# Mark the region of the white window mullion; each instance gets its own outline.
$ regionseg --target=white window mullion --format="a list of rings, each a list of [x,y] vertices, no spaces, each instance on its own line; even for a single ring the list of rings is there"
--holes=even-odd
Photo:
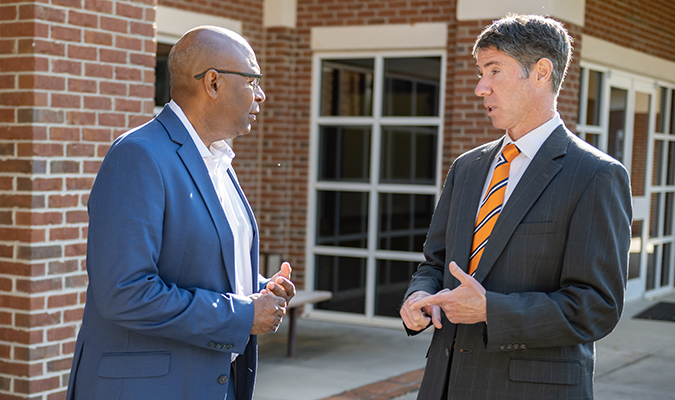
[[[375,258],[375,253],[378,246],[377,233],[378,229],[379,205],[379,194],[377,188],[379,181],[380,172],[381,136],[381,126],[380,122],[382,110],[384,88],[383,87],[383,60],[382,56],[376,56],[375,61],[373,79],[373,120],[372,131],[371,160],[370,171],[371,175],[369,197],[370,200],[369,205],[368,255],[366,277],[366,318],[371,319],[374,315],[375,310],[376,276],[376,272],[377,262]]]

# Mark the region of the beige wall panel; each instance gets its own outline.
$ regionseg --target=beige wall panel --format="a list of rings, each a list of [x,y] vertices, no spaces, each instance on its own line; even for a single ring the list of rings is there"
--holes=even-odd
[[[167,43],[174,43],[187,31],[195,27],[205,25],[211,25],[226,28],[241,34],[242,32],[242,22],[232,19],[178,9],[159,5],[157,8],[157,35],[159,41]]]
[[[620,46],[585,34],[582,38],[581,55],[581,60],[591,62],[629,72],[653,78],[670,82],[675,82],[675,62],[666,60],[631,49]]]
[[[313,51],[378,50],[394,49],[398,50],[409,49],[445,49],[447,45],[447,23],[419,23],[417,24],[398,24],[367,26],[323,27],[312,27],[311,32],[311,46]]]
[[[457,0],[457,20],[464,20],[498,19],[509,13],[551,15],[551,17],[573,23],[582,26],[584,25],[585,5],[585,0],[473,0]]]

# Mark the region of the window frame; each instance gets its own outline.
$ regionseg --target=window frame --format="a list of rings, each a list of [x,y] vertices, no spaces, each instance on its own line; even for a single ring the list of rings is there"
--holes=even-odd
[[[323,52],[314,52],[312,60],[309,169],[308,180],[308,204],[306,218],[306,259],[305,282],[308,289],[315,289],[315,255],[360,257],[366,259],[366,301],[364,314],[354,314],[306,307],[305,313],[313,318],[389,327],[398,326],[400,322],[396,318],[374,315],[377,280],[377,259],[385,259],[419,262],[424,260],[423,253],[378,249],[379,205],[379,193],[419,194],[434,195],[434,206],[439,198],[443,180],[442,157],[444,136],[447,58],[447,51],[439,49],[426,50]],[[439,84],[438,117],[383,117],[384,86],[384,58],[408,58],[412,57],[440,57],[440,79]],[[380,183],[382,127],[387,125],[400,126],[437,126],[436,171],[435,181],[433,185]],[[360,117],[321,116],[321,95],[322,61],[326,60],[368,58],[374,58],[372,115]],[[370,179],[368,183],[357,182],[319,181],[318,173],[319,163],[319,134],[321,125],[354,125],[371,127],[370,169]],[[316,245],[317,211],[317,194],[318,190],[356,191],[368,193],[368,246],[364,249]]]
[[[577,135],[586,142],[586,133],[599,135],[599,149],[606,153],[608,148],[609,115],[610,107],[609,101],[611,87],[627,90],[627,113],[625,121],[627,137],[624,139],[632,145],[634,137],[634,105],[636,92],[650,94],[650,116],[648,128],[647,157],[648,164],[645,171],[645,187],[643,196],[633,197],[634,209],[634,220],[642,220],[640,277],[628,280],[627,301],[650,296],[655,296],[672,291],[675,280],[675,232],[667,236],[650,237],[651,219],[652,195],[662,193],[659,209],[659,215],[663,216],[665,208],[665,193],[672,190],[672,186],[664,185],[653,185],[654,148],[656,141],[660,140],[666,143],[675,141],[675,134],[655,131],[657,123],[655,116],[659,106],[656,94],[664,86],[667,94],[665,105],[664,125],[666,132],[669,128],[671,120],[675,117],[672,105],[675,83],[623,71],[590,62],[580,61],[582,70],[579,103],[579,117],[577,123]],[[655,246],[662,248],[666,243],[671,243],[669,282],[663,286],[647,290],[647,261],[648,249]],[[586,125],[588,85],[588,76],[590,69],[602,73],[600,116],[599,125]],[[632,169],[632,146],[626,146],[623,163],[630,173]],[[656,282],[660,280],[661,260],[656,260]],[[665,162],[658,166],[664,173],[667,166]]]

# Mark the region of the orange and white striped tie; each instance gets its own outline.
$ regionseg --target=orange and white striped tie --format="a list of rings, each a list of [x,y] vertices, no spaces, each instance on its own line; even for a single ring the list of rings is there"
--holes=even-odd
[[[483,251],[502,209],[510,168],[510,162],[521,152],[514,143],[509,143],[503,150],[496,165],[487,193],[481,203],[474,231],[469,266],[469,274],[473,274],[478,266]]]

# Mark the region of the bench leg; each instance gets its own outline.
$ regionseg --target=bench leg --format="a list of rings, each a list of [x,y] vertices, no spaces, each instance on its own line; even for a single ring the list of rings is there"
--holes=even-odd
[[[296,334],[297,314],[298,306],[290,309],[289,319],[289,323],[288,344],[287,353],[288,357],[296,357]]]

